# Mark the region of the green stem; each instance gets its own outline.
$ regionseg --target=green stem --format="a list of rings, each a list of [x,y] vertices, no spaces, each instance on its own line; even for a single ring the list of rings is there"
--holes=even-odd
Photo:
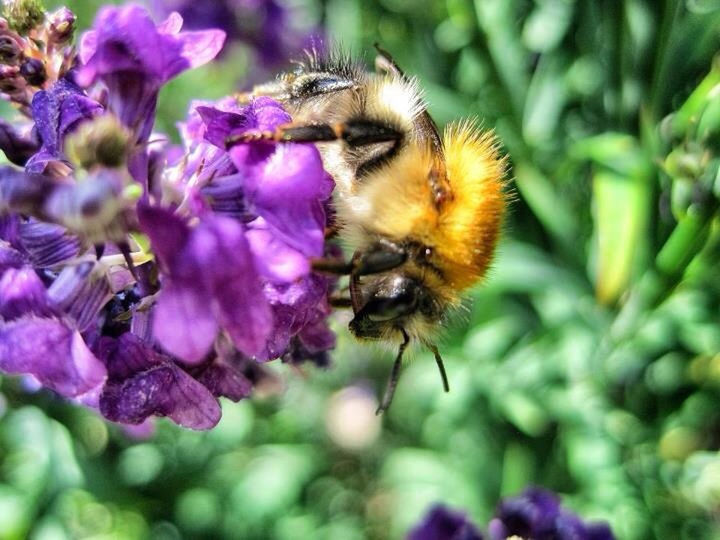
[[[661,26],[656,43],[656,52],[653,65],[653,73],[650,91],[650,111],[651,117],[654,121],[658,121],[661,113],[661,105],[664,94],[665,86],[662,84],[665,79],[667,68],[666,64],[667,60],[667,55],[671,42],[671,36],[674,23],[682,8],[682,2],[678,0],[665,0]]]
[[[665,299],[680,282],[688,265],[698,255],[705,245],[709,236],[712,222],[720,204],[715,198],[704,207],[698,208],[689,213],[678,223],[656,258],[654,268],[648,270],[633,289],[627,301],[616,318],[611,330],[612,338],[615,342],[621,341],[635,333],[644,314],[656,307]]]

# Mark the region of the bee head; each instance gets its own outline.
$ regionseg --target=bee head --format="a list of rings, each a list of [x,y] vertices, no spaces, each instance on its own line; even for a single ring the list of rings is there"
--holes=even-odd
[[[351,293],[355,315],[349,326],[352,333],[359,339],[385,339],[397,334],[400,329],[415,326],[419,319],[428,323],[438,321],[441,315],[429,290],[421,280],[409,276],[399,270],[368,276],[354,280],[351,286]]]

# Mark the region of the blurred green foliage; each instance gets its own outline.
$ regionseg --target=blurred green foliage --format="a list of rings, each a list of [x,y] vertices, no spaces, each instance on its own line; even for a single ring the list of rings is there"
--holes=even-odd
[[[373,3],[357,0],[292,0],[298,11],[320,16],[330,35],[371,59],[373,42],[379,41],[409,73],[418,75],[439,125],[470,115],[495,129],[511,159],[513,203],[491,279],[472,293],[465,310],[448,330],[443,349],[452,390],[444,395],[432,357],[421,350],[404,371],[392,409],[379,420],[371,414],[390,367],[390,353],[350,342],[340,313],[335,365],[330,371],[274,365],[279,387],[261,388],[253,401],[225,404],[221,424],[209,433],[187,432],[161,420],[154,435],[139,441],[87,411],[61,402],[46,393],[27,393],[17,380],[4,379],[0,433],[0,539],[122,538],[372,539],[401,538],[432,501],[466,509],[479,523],[487,522],[498,499],[534,482],[555,490],[583,517],[609,520],[619,539],[669,538],[720,539],[720,225],[717,220],[720,146],[720,3],[716,0],[381,0]],[[184,115],[189,98],[215,98],[234,89],[253,68],[246,51],[238,48],[219,63],[177,79],[161,96],[159,125],[167,130]],[[87,26],[99,1],[68,2]]]

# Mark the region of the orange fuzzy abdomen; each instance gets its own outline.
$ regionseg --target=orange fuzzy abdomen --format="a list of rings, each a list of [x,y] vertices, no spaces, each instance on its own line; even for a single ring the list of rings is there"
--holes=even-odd
[[[500,230],[505,204],[503,189],[504,160],[499,157],[493,135],[479,132],[471,123],[447,128],[444,139],[445,167],[450,194],[442,203],[436,204],[429,179],[434,157],[427,148],[416,146],[407,148],[375,176],[358,188],[358,200],[369,200],[368,212],[359,212],[351,196],[348,201],[357,220],[365,231],[378,234],[400,241],[413,239],[432,249],[432,261],[443,273],[448,301],[458,291],[477,283],[485,274],[491,261]]]
[[[493,256],[500,231],[505,207],[504,182],[504,160],[499,157],[493,136],[488,133],[479,133],[470,125],[466,124],[447,129],[445,136],[445,151],[447,175],[452,192],[452,198],[441,207],[436,230],[436,238],[432,239],[439,256],[446,261],[445,274],[449,285],[458,289],[464,289],[478,282],[486,273]]]

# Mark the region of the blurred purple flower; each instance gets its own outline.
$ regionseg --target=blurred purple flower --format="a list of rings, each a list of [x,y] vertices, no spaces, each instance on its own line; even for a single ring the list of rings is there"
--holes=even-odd
[[[83,90],[72,81],[69,76],[58,81],[47,90],[43,90],[36,93],[32,102],[32,115],[41,144],[39,152],[32,156],[27,163],[25,171],[38,174],[49,174],[56,173],[60,168],[67,172],[72,168],[62,153],[64,137],[72,131],[81,122],[102,113],[102,106],[88,97]]]
[[[229,42],[238,41],[248,44],[262,63],[269,66],[284,62],[307,47],[318,32],[317,28],[306,28],[298,27],[298,21],[307,20],[307,14],[295,13],[288,3],[281,0],[215,0],[211,2],[199,2],[191,0],[147,0],[155,13],[162,17],[173,11],[178,12],[187,22],[189,28],[195,30],[217,28],[222,30],[227,34]]]
[[[421,522],[412,529],[408,535],[407,540],[482,540],[482,535],[473,524],[469,521],[464,513],[452,510],[442,505],[436,505],[430,509]]]
[[[586,523],[577,515],[561,507],[559,497],[551,491],[536,487],[529,487],[521,495],[502,500],[496,510],[495,516],[488,525],[488,533],[490,540],[506,540],[512,538],[519,538],[531,540],[614,540],[614,535],[606,523]],[[478,540],[483,537],[464,514],[450,509],[442,505],[436,505],[427,513],[423,519],[408,535],[408,540]]]
[[[24,166],[30,157],[38,151],[40,144],[35,133],[31,131],[32,125],[14,126],[3,119],[0,119],[0,148],[11,163],[21,166]]]
[[[521,495],[503,500],[496,511],[496,517],[492,519],[488,527],[491,540],[503,540],[514,535],[523,538],[531,538],[541,540],[611,540],[615,538],[608,525],[601,523],[586,524],[576,515],[561,507],[558,496],[547,490],[535,487],[529,487]]]

